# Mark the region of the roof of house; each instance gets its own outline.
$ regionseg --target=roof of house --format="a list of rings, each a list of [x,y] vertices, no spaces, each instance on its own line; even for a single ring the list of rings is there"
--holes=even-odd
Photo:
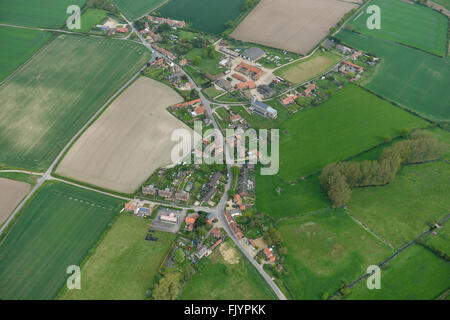
[[[346,60],[344,60],[343,63],[344,63],[355,68],[359,70],[361,70],[364,68],[360,66],[352,63]]]
[[[188,102],[176,104],[177,105],[172,106],[172,109],[182,108],[183,107],[191,105],[198,103],[202,102],[201,101],[200,97],[199,99],[196,99]]]
[[[230,121],[237,121],[241,119],[241,116],[237,114],[237,115],[230,116]]]
[[[266,54],[262,49],[255,47],[251,47],[253,48],[246,49],[242,54],[243,57],[247,58],[252,61],[255,61],[259,59]]]
[[[241,81],[244,82],[247,80],[245,77],[237,73],[234,73],[232,76],[232,77]]]
[[[200,106],[196,108],[195,108],[194,113],[196,116],[197,114],[197,116],[202,114],[205,113],[206,109],[207,108],[203,105],[201,106]]]
[[[238,90],[241,89],[252,89],[256,88],[256,85],[254,81],[250,81],[246,82],[243,82],[236,85],[236,87]]]

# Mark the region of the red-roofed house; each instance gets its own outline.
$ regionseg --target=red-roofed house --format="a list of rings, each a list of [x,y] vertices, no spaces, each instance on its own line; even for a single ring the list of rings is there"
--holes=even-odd
[[[234,197],[234,202],[238,205],[240,206],[242,204],[242,200],[239,194],[235,194]]]
[[[231,76],[234,78],[242,82],[246,82],[248,80],[245,77],[237,73],[235,73]]]
[[[136,206],[134,204],[130,203],[126,203],[124,207],[124,208],[126,211],[130,211],[134,212],[136,210]]]
[[[256,85],[254,81],[250,81],[246,82],[239,83],[236,85],[236,89],[239,90],[253,89],[256,88]]]
[[[275,261],[275,258],[272,253],[269,249],[270,248],[266,248],[265,247],[264,252],[268,260],[272,263]]]
[[[192,105],[199,103],[201,103],[201,99],[199,99],[201,98],[197,99],[187,102],[174,105],[172,107],[173,110],[181,108]]]
[[[206,107],[203,105],[202,105],[198,107],[193,111],[193,116],[196,117],[206,113]]]
[[[230,117],[230,119],[231,122],[236,122],[240,120],[241,120],[241,116],[237,114]]]

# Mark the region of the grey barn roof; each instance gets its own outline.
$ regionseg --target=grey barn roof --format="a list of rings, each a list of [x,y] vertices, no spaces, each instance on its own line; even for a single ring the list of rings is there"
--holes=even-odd
[[[262,49],[255,47],[253,47],[246,50],[242,53],[242,56],[249,59],[249,60],[254,61],[260,58],[266,54]]]

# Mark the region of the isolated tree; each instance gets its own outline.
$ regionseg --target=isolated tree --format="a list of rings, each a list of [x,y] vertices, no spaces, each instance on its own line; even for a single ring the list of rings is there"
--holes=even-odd
[[[185,255],[182,249],[177,249],[173,254],[173,258],[176,263],[180,264],[184,262],[185,260]]]
[[[155,286],[153,292],[153,298],[156,300],[175,300],[178,296],[180,292],[181,285],[180,280],[181,277],[179,273],[174,273],[168,274],[159,281]]]
[[[192,61],[194,65],[199,66],[202,60],[202,58],[200,56],[195,56]]]

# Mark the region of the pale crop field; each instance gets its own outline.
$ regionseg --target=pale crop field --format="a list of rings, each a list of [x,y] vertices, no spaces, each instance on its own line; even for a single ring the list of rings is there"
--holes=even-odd
[[[174,130],[180,128],[190,129],[183,123],[171,115],[166,108],[183,100],[176,92],[166,85],[146,77],[141,77],[121,94],[102,115],[82,136],[69,151],[57,169],[58,174],[101,187],[127,193],[133,192],[159,167],[171,164],[171,151],[176,142],[171,142],[171,135]]]
[[[279,0],[275,1],[271,0],[262,0],[236,29],[231,35],[232,37],[240,40],[253,42],[264,45],[278,48],[302,54],[307,54],[323,38],[328,34],[330,28],[334,26],[346,13],[359,5],[335,0]]]
[[[0,178],[0,225],[6,220],[9,215],[19,203],[29,190],[30,189],[30,185],[26,183],[12,180],[3,178]]]
[[[107,100],[148,61],[150,54],[143,46],[128,41],[118,40],[102,40],[85,37],[64,35],[57,38],[44,48],[23,68],[6,81],[0,88],[0,166],[24,168],[43,171],[47,169],[58,154],[70,140]]]

